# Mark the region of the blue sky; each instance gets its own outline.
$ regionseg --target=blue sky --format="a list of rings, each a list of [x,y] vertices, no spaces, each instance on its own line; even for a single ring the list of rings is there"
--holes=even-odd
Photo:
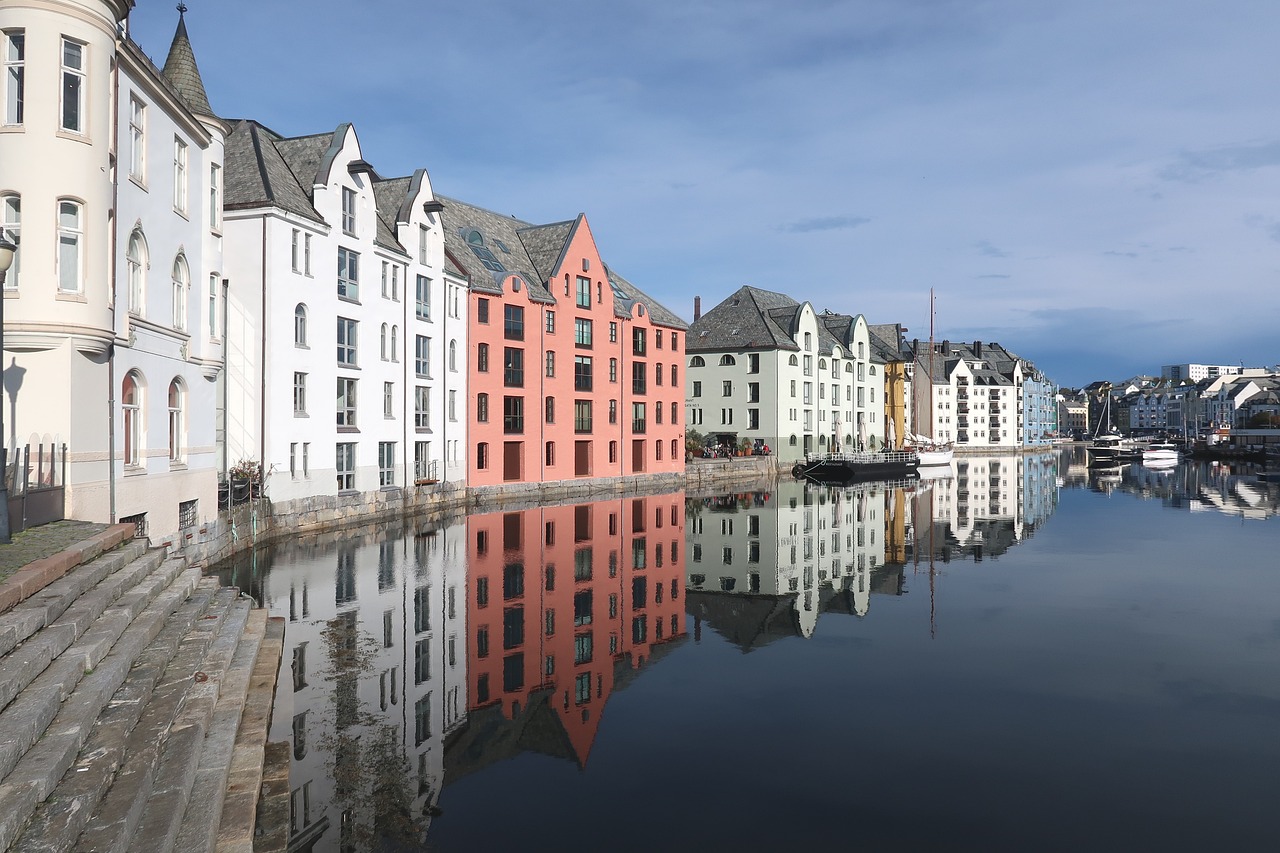
[[[535,222],[561,221],[585,211],[607,262],[688,320],[696,293],[708,308],[746,283],[881,323],[900,322],[927,339],[929,290],[937,292],[937,338],[1000,341],[1066,386],[1159,371],[1161,364],[1187,361],[1256,366],[1280,363],[1280,118],[1273,89],[1280,76],[1280,4],[1270,0],[1072,0],[857,0],[783,3],[760,0],[565,0],[428,3],[417,0],[188,0],[187,24],[211,103],[225,117],[252,117],[288,136],[355,123],[367,159],[386,177],[427,168],[437,192]],[[172,4],[139,0],[131,21],[133,37],[161,64],[178,18]]]

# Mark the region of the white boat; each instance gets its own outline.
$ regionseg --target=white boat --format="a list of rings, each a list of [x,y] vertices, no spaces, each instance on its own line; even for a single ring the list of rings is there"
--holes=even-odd
[[[954,456],[954,442],[936,439],[934,435],[934,415],[933,394],[934,372],[934,336],[933,332],[934,296],[932,288],[930,294],[930,327],[929,358],[927,368],[916,353],[912,384],[913,418],[928,434],[914,434],[909,432],[904,435],[904,448],[916,454],[919,468],[950,467]],[[927,391],[927,399],[923,396]]]
[[[919,459],[918,465],[922,467],[951,465],[954,455],[954,445],[950,442],[937,442],[925,436],[910,435],[906,446],[916,453]]]
[[[1149,466],[1153,464],[1170,464],[1178,462],[1179,454],[1177,446],[1169,442],[1156,442],[1147,446],[1142,452],[1142,464]]]

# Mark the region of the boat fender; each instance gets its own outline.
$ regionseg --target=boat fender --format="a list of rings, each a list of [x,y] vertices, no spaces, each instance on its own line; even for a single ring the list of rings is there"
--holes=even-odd
[[[798,463],[796,463],[792,470],[793,477],[799,479],[802,475],[802,466]]]

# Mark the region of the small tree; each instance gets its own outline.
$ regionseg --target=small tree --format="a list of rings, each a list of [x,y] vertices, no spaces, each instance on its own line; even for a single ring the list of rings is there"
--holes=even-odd
[[[705,446],[705,436],[697,430],[691,428],[687,428],[685,438],[685,448],[687,456],[697,457],[701,455]]]

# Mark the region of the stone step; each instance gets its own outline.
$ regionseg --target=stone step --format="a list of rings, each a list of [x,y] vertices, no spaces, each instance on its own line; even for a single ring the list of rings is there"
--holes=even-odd
[[[223,630],[210,648],[206,661],[206,680],[191,687],[180,711],[172,723],[155,775],[152,789],[134,830],[129,836],[130,849],[163,851],[188,849],[178,846],[178,834],[187,812],[200,767],[208,734],[214,730],[221,698],[234,683],[236,666],[249,649],[255,650],[261,635],[261,618],[254,618],[249,599],[237,600],[229,625],[234,631]],[[210,799],[209,791],[202,787],[196,796]],[[215,796],[219,807],[222,799],[220,790]]]
[[[185,566],[182,560],[166,560],[121,595],[100,585],[84,597],[91,602],[77,602],[51,627],[40,633],[40,640],[27,644],[6,657],[5,664],[14,663],[21,692],[0,714],[0,779],[6,778],[19,759],[40,736],[81,679],[95,668],[129,626],[154,598],[170,585]],[[154,558],[152,551],[102,583],[114,585],[131,579],[138,564],[150,565]],[[63,650],[33,678],[27,678],[44,657],[60,646]],[[27,645],[39,646],[39,656],[26,657]],[[74,643],[63,644],[69,638],[76,638]],[[94,619],[89,618],[94,611],[100,614]]]
[[[217,705],[205,738],[190,799],[179,830],[176,849],[188,853],[212,853],[220,832],[220,823],[237,736],[245,710],[252,678],[268,623],[268,613],[264,608],[252,612],[244,635],[220,687]]]
[[[69,850],[89,821],[123,763],[134,760],[137,738],[132,735],[139,723],[156,712],[156,686],[173,667],[185,668],[186,681],[190,684],[192,669],[182,653],[199,644],[200,632],[197,628],[212,621],[220,625],[232,596],[219,596],[217,579],[205,578],[191,597],[170,617],[159,634],[136,660],[126,679],[98,718],[74,765],[64,775],[48,798],[41,804],[20,838],[17,848],[27,853],[51,853]],[[154,738],[154,732],[148,731],[144,734]]]
[[[55,554],[34,561],[19,569],[0,584],[0,613],[4,613],[57,580],[79,565],[90,562],[102,553],[110,551],[134,536],[135,528],[133,524],[115,524]]]
[[[200,569],[187,569],[169,581],[165,569],[171,564],[184,565],[182,560],[171,560],[126,594],[9,707],[0,718],[10,717],[0,728],[5,734],[6,755],[30,739],[0,786],[0,850],[8,850],[40,802],[45,800],[76,758],[106,704],[127,678],[133,663],[160,632],[165,622],[190,596],[201,579]],[[124,630],[116,629],[123,620]]]
[[[112,606],[131,589],[143,583],[164,562],[165,551],[159,549],[148,551],[109,574],[69,604],[52,622],[48,623],[0,660],[0,708],[4,708],[69,648]],[[26,602],[13,612],[19,613]],[[5,768],[0,764],[0,778]],[[178,567],[173,566],[175,576]]]
[[[0,616],[0,657],[6,654],[37,631],[54,622],[81,595],[104,578],[137,559],[147,550],[146,543],[140,540],[130,540],[120,547],[72,569],[60,579],[51,583],[7,612]]]
[[[92,818],[92,830],[82,833],[74,848],[78,851],[123,853],[143,849],[133,842],[145,807],[156,788],[162,757],[171,753],[170,733],[173,727],[191,729],[193,722],[191,710],[187,705],[192,693],[210,681],[219,679],[229,657],[221,651],[228,645],[234,647],[244,627],[250,607],[233,587],[218,591],[211,613],[198,621],[165,671],[137,726],[130,732],[125,747],[125,759]]]
[[[274,690],[284,646],[285,621],[282,617],[268,619],[251,678],[232,753],[219,823],[215,850],[219,853],[253,853],[257,817],[263,786],[265,752],[274,703]]]
[[[291,812],[290,766],[291,762],[291,744],[287,741],[275,741],[267,744],[265,748],[262,790],[257,810],[253,853],[287,853]]]

